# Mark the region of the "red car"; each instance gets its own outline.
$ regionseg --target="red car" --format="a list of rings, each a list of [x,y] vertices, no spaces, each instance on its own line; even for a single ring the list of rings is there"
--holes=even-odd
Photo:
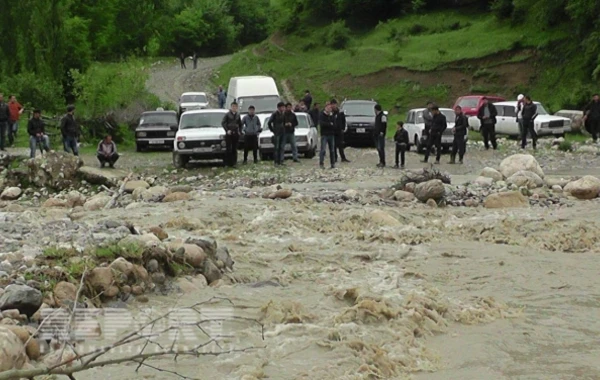
[[[504,98],[496,96],[472,95],[467,96],[459,97],[456,101],[453,108],[457,106],[461,106],[463,113],[468,116],[477,116],[477,113],[483,102],[483,98],[486,97],[488,101],[493,103],[498,102],[507,101]]]

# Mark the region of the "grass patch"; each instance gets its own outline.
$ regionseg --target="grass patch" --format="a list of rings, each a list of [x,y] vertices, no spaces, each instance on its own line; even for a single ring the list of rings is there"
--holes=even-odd
[[[131,244],[123,245],[113,244],[96,248],[92,250],[92,256],[98,260],[102,262],[111,262],[120,257],[129,260],[140,260],[142,257],[144,252],[144,248],[138,244],[133,243]]]
[[[47,259],[54,260],[65,260],[72,257],[79,255],[79,253],[76,249],[71,247],[67,248],[59,247],[49,247],[43,250],[43,257]]]
[[[565,135],[565,141],[567,141],[571,143],[584,143],[591,138],[581,133],[568,133],[566,134]]]
[[[569,152],[573,151],[573,147],[571,141],[565,140],[560,143],[558,147],[559,150],[565,152]]]

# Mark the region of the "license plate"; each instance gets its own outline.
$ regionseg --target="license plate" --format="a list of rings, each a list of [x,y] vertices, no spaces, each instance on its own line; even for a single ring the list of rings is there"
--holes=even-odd
[[[164,140],[151,140],[150,139],[149,144],[160,145],[164,144],[165,143]]]
[[[193,152],[199,153],[212,152],[212,147],[203,147],[199,148],[193,148]]]
[[[356,131],[358,133],[365,133],[365,128],[357,128]]]
[[[453,137],[443,137],[442,140],[442,142],[447,143],[452,143],[453,141]]]

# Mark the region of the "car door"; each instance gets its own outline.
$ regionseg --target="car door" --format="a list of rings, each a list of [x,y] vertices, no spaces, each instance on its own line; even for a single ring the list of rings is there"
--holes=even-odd
[[[520,132],[516,116],[516,111],[515,107],[511,105],[512,106],[503,106],[503,120],[504,126],[503,124],[504,133],[511,136],[519,136]]]
[[[309,132],[308,137],[309,135],[309,141],[312,145],[310,146],[316,148],[318,135],[317,129],[313,122],[312,118],[309,116],[307,116],[309,125]]]
[[[504,116],[504,106],[502,105],[495,105],[497,112],[495,130],[497,134],[507,134],[506,129],[506,120]]]
[[[415,112],[410,110],[407,114],[405,125],[405,129],[406,129],[409,136],[409,141],[411,145],[414,145],[415,127],[414,123],[415,119]]]

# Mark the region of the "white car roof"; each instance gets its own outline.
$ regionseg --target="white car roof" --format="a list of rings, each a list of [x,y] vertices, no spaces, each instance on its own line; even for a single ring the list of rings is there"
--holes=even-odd
[[[496,102],[492,103],[495,105],[506,106],[514,106],[516,107],[518,103],[518,101],[504,101],[502,102]],[[542,104],[541,103],[537,101],[533,101],[534,104],[538,105]]]
[[[180,96],[189,95],[205,95],[206,97],[206,93],[204,92],[185,92]]]
[[[229,110],[223,109],[203,109],[199,110],[192,110],[184,112],[185,115],[195,114],[212,113],[218,113],[225,114],[230,111]]]

